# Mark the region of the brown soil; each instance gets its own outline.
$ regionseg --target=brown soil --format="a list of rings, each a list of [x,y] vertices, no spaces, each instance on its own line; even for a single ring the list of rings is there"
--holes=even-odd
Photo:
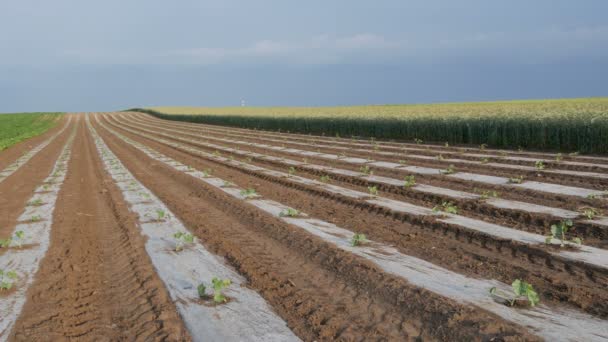
[[[219,189],[150,157],[117,137],[93,120],[92,124],[114,154],[143,185],[154,193],[209,251],[223,259],[247,280],[246,286],[258,292],[297,336],[306,341],[461,341],[539,341],[526,327],[515,325],[476,306],[463,304],[413,285],[356,256],[229,195]],[[8,338],[13,341],[109,341],[140,340],[187,341],[191,339],[165,287],[149,259],[135,214],[131,212],[121,193],[105,170],[83,116],[72,124],[78,129],[66,178],[58,196],[52,224],[50,246],[27,293],[26,303]],[[211,169],[213,175],[245,188],[253,187],[261,195],[352,231],[459,274],[510,283],[517,277],[534,284],[543,304],[556,310],[566,307],[580,310],[605,320],[608,316],[608,293],[603,285],[608,281],[608,270],[554,256],[543,246],[530,246],[437,221],[433,218],[408,215],[283,178],[252,171],[159,142],[156,137],[176,142],[207,152],[214,152],[201,144],[208,137],[223,137],[222,133],[202,133],[205,125],[192,125],[191,133],[200,128],[201,138],[187,137],[198,142],[184,144],[182,125],[140,115],[119,115],[118,119],[106,114],[100,120],[110,128],[167,156],[199,170]],[[36,188],[50,172],[71,131],[71,127],[0,186],[0,239],[14,229],[15,221]],[[481,201],[456,201],[462,215],[538,233],[555,221],[555,217],[494,208]],[[584,206],[608,209],[603,200],[589,200],[514,189],[500,197],[574,210]],[[446,200],[440,196],[405,190],[401,187],[380,185],[381,196],[429,207]],[[434,176],[416,176],[416,182],[471,192],[473,186],[486,191],[497,187]],[[597,225],[577,226],[588,245],[607,246],[608,233]],[[334,185],[367,192],[367,186],[378,185],[358,177],[331,177]],[[285,172],[287,164],[253,159],[252,164]],[[357,170],[356,165],[311,158],[311,163]],[[240,146],[244,150],[302,160],[300,156]],[[266,137],[254,137],[255,131],[239,130],[244,140],[269,143]],[[317,180],[323,174],[310,168],[300,168],[297,175]],[[0,164],[18,158],[19,152],[0,153]],[[377,170],[377,174],[403,179],[403,173]],[[152,139],[126,131],[125,128],[151,135]],[[213,305],[208,298],[199,300],[197,305]],[[284,136],[306,142],[306,136]],[[580,181],[572,178],[559,183],[572,184]],[[227,148],[235,144],[214,142]],[[319,138],[331,144],[332,138]],[[393,142],[385,146],[403,146]],[[171,134],[171,139],[159,133]]]
[[[187,333],[172,302],[161,281],[156,274],[144,249],[144,242],[133,216],[122,199],[120,192],[104,172],[90,135],[80,119],[66,178],[57,200],[49,250],[41,263],[35,282],[29,289],[26,304],[14,327],[11,339],[17,341],[62,340],[95,341],[140,340],[189,340]]]
[[[417,338],[447,340],[456,338],[460,340],[514,337],[520,339],[533,338],[520,329],[480,310],[464,306],[410,285],[402,279],[386,274],[374,266],[277,219],[262,213],[245,202],[236,199],[186,174],[154,161],[138,150],[115,138],[100,127],[95,125],[114,152],[148,189],[153,191],[201,240],[214,253],[224,256],[237,270],[248,278],[251,287],[260,292],[263,296],[288,323],[291,329],[306,340],[338,340],[378,339],[400,340]]]
[[[372,158],[376,160],[383,160],[397,162],[404,159],[408,164],[424,164],[430,167],[444,168],[451,163],[455,164],[460,169],[474,170],[484,173],[500,174],[506,176],[512,175],[519,172],[514,169],[508,169],[486,165],[463,164],[458,162],[452,162],[436,160],[426,160],[407,157],[410,154],[437,157],[440,153],[446,159],[450,158],[470,160],[480,162],[482,158],[469,156],[438,146],[432,149],[424,149],[417,151],[411,151],[384,148],[379,144],[375,145],[363,146],[341,142],[337,144],[334,139],[317,137],[301,138],[286,137],[282,138],[258,133],[242,133],[216,127],[209,131],[206,126],[192,125],[188,127],[181,124],[149,117],[136,116],[129,118],[135,122],[164,126],[178,129],[183,132],[191,133],[203,133],[207,136],[215,136],[233,138],[241,140],[263,142],[276,145],[282,144],[287,147],[302,148],[301,143],[311,144],[316,149],[329,153],[344,153],[348,155],[355,155]],[[591,166],[571,165],[555,162],[544,162],[548,170],[570,170],[592,172],[606,172],[605,168]],[[502,159],[499,153],[488,152],[488,162],[515,165],[522,165],[534,167],[534,162]],[[532,172],[526,171],[522,173],[529,178],[535,178],[544,179],[536,175],[540,172]],[[400,156],[383,155],[377,152],[401,153]],[[367,151],[352,151],[334,147],[344,147],[358,149]],[[583,176],[569,176],[575,180],[589,179]],[[485,154],[484,150],[475,150],[470,153]],[[563,175],[553,176],[563,181]],[[573,161],[566,156],[563,161]],[[552,174],[545,174],[544,177],[552,177]],[[536,156],[535,159],[549,159]],[[292,140],[301,144],[291,144]],[[598,180],[605,184],[607,180]]]
[[[11,164],[28,151],[35,147],[62,129],[65,123],[68,119],[66,115],[65,115],[58,119],[56,125],[44,133],[40,135],[31,138],[20,142],[7,148],[7,149],[0,151],[0,171]]]
[[[0,240],[11,234],[18,218],[22,213],[27,203],[33,195],[35,190],[51,172],[58,157],[72,131],[73,123],[63,133],[26,163],[17,171],[0,183]],[[29,139],[26,143],[21,143],[12,151],[7,150],[0,153],[0,160],[10,159],[9,157],[5,158],[4,153],[18,151],[15,160],[32,148],[36,146],[45,139],[41,136],[32,139],[42,140],[31,144]],[[56,127],[51,130],[54,131],[43,134],[48,138],[47,134],[54,134],[58,128]],[[63,121],[57,125],[62,126]],[[11,159],[9,164],[15,161]]]
[[[511,188],[507,191],[501,186],[493,186],[488,184],[471,181],[467,181],[451,178],[447,179],[443,176],[417,175],[416,177],[421,183],[445,187],[457,190],[470,191],[477,188],[479,191],[488,190],[494,190],[500,192],[503,198],[524,201],[534,198],[534,203],[563,208],[570,209],[585,205],[594,206],[600,208],[608,208],[608,203],[605,203],[600,200],[591,200],[572,196],[551,194],[538,192],[531,190]],[[238,147],[242,150],[255,152],[278,157],[284,157],[296,160],[302,160],[302,156],[290,153],[283,152],[217,141],[211,142],[228,147]],[[307,157],[308,162],[320,165],[337,167],[354,171],[359,171],[359,166],[344,162],[339,160],[333,161],[312,157]],[[409,174],[407,171],[372,168],[374,174],[400,179]],[[184,135],[179,131],[163,128],[162,133],[169,133],[177,138],[205,141],[202,137],[198,139],[191,136]],[[587,183],[583,184],[578,183],[572,184],[567,181],[557,181],[551,180],[550,182],[566,185],[589,187]],[[424,166],[431,166],[438,167],[435,165],[427,165],[421,162],[407,164],[409,165]],[[312,151],[316,151],[316,147],[304,148],[300,146],[297,148]],[[457,168],[458,171],[468,171],[475,172],[466,168]],[[277,162],[259,161],[268,164],[277,164]],[[131,123],[128,127],[138,129],[137,125],[133,126]],[[252,141],[264,143],[266,141],[253,140]],[[121,124],[126,123],[125,119],[121,119]],[[546,179],[537,179],[540,181],[549,181]],[[351,152],[350,156],[358,156]],[[165,127],[162,125],[155,125],[159,127]],[[141,127],[149,130],[149,127]],[[319,171],[314,172],[319,175]],[[345,179],[349,177],[341,177]]]
[[[537,248],[531,248],[474,232],[469,232],[429,219],[414,218],[399,214],[358,201],[321,191],[292,182],[288,179],[272,177],[255,172],[242,170],[210,159],[205,159],[122,130],[119,126],[112,126],[123,134],[183,163],[194,167],[200,170],[211,169],[213,173],[242,187],[252,187],[265,197],[304,211],[312,215],[354,231],[364,233],[374,240],[381,241],[397,246],[404,252],[460,273],[487,278],[495,278],[509,284],[515,278],[533,279],[535,286],[543,292],[547,300],[568,301],[590,312],[604,316],[608,315],[608,307],[598,302],[597,298],[608,298],[606,293],[597,285],[604,281],[608,281],[608,275],[600,270],[593,279],[583,275],[588,269],[583,267],[579,276],[572,276],[572,263],[562,265],[552,257]],[[490,215],[481,218],[499,223],[501,218],[492,220]],[[545,262],[551,264],[550,268],[541,267]],[[482,212],[472,216],[483,216]]]

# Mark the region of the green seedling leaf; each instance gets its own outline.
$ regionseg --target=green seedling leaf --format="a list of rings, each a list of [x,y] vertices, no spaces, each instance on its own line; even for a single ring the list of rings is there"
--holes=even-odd
[[[535,168],[540,171],[545,169],[546,167],[543,161],[536,161],[535,164]]]
[[[246,198],[247,199],[254,198],[258,196],[258,195],[255,189],[251,188],[249,188],[241,191],[240,194]]]
[[[355,233],[351,239],[351,246],[355,247],[367,242],[369,242],[368,241],[365,234]]]
[[[331,180],[329,175],[324,175],[320,177],[320,181],[324,183],[329,183],[330,181]]]
[[[194,236],[191,234],[183,232],[176,232],[173,236],[176,241],[176,244],[175,251],[178,252],[184,249],[185,244],[190,244],[194,242]]]
[[[523,182],[524,178],[524,176],[522,175],[519,176],[511,178],[509,178],[508,183],[515,184],[521,184]]]
[[[370,195],[374,197],[378,195],[378,191],[377,186],[370,186],[369,185],[368,190],[370,194]]]
[[[231,285],[231,281],[228,279],[221,280],[221,279],[214,277],[212,280],[212,285],[214,292],[213,298],[215,303],[221,303],[226,302],[226,298],[222,292],[222,290]]]
[[[443,170],[441,170],[441,173],[446,175],[455,173],[455,169],[454,165],[449,165],[449,167],[447,169]]]
[[[404,188],[409,188],[415,185],[416,183],[415,176],[413,175],[409,175],[404,177]]]
[[[292,208],[288,208],[283,210],[279,213],[280,218],[281,217],[296,217],[300,215],[300,212],[297,210]]]
[[[202,299],[206,297],[206,286],[202,283],[198,285],[197,290],[199,297]]]
[[[368,176],[373,174],[373,170],[372,172],[368,165],[365,165],[360,167],[360,171],[363,175]]]

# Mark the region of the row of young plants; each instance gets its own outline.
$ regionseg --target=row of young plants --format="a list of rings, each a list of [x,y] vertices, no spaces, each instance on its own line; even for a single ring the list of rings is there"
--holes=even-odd
[[[0,248],[2,252],[0,256],[0,311],[2,311],[2,319],[0,319],[0,336],[7,336],[20,313],[26,298],[26,291],[39,267],[39,263],[43,258],[49,246],[50,234],[53,218],[53,208],[57,199],[59,191],[65,179],[77,128],[74,126],[48,177],[36,188],[35,193],[18,219],[18,223],[11,235],[0,239]],[[4,296],[1,292],[12,291]]]
[[[528,305],[533,307],[541,301],[531,285],[517,278],[512,285],[513,293],[506,293],[503,291],[499,291],[496,287],[488,288],[488,295],[496,299],[498,302],[505,303],[511,306],[526,301]],[[185,244],[189,244],[193,243],[194,238],[191,234],[179,232],[173,236],[177,241],[175,250],[179,251],[183,250]],[[365,234],[359,233],[354,233],[349,239],[349,245],[355,248],[365,246],[370,243]],[[309,217],[295,208],[285,208],[278,213],[279,217],[298,218]],[[260,196],[255,188],[246,188],[240,190],[239,194],[246,200],[260,199]],[[215,291],[216,287],[220,289],[230,284],[230,280],[221,280],[215,277],[212,282]],[[106,127],[109,131],[128,143],[130,143],[137,147],[137,144],[133,142],[129,139]],[[206,169],[201,172],[203,178],[218,178],[212,175],[211,169]],[[201,284],[198,289],[201,296],[206,296],[207,285]],[[370,196],[377,196],[378,194],[376,187],[369,187]],[[223,181],[223,187],[236,187],[236,185],[230,182]],[[217,296],[220,303],[224,298],[218,290],[213,296]],[[198,171],[189,166],[185,172],[194,173]],[[171,164],[164,162],[176,168],[176,164]],[[164,156],[165,161],[170,159]],[[221,158],[221,155],[214,155]]]
[[[599,210],[591,207],[583,207],[578,209],[580,214],[589,219],[597,218],[601,214]],[[491,190],[478,190],[474,189],[474,191],[481,200],[487,199],[491,197],[498,197],[498,192]],[[405,176],[404,187],[410,188],[416,184],[414,175]],[[374,173],[368,165],[362,165],[359,170],[362,176],[368,176]],[[442,174],[447,175],[453,174],[457,172],[456,168],[452,165],[450,165],[445,169],[440,171]],[[521,184],[524,180],[523,176],[509,178],[508,182],[512,184]],[[329,174],[321,176],[321,182],[328,182],[330,178]],[[295,173],[295,168],[291,167],[289,170],[290,173]],[[285,162],[293,163],[295,161],[290,161],[285,158]],[[178,139],[174,135],[171,139]],[[525,207],[525,203],[522,202],[522,207]],[[307,164],[306,157],[303,162]],[[488,203],[492,206],[491,202]],[[158,133],[163,135],[163,133]],[[440,195],[444,194],[438,193]]]
[[[233,144],[245,146],[252,146],[267,149],[272,149],[278,153],[294,154],[308,156],[310,151],[293,149],[282,153],[280,146],[268,147],[271,145],[259,144],[250,142],[206,136],[207,139]],[[608,193],[590,189],[574,187],[569,187],[568,191],[563,193],[561,188],[554,190],[557,194],[564,194],[568,195],[570,191],[582,193],[586,196],[594,198],[600,198]],[[348,163],[358,165],[363,159],[355,161],[340,155],[322,154],[318,152],[317,158],[331,160],[340,160]],[[393,163],[395,165],[387,166],[377,166],[378,168],[390,171],[395,171],[398,167],[401,172],[417,167]],[[525,182],[524,177],[520,175],[509,178],[499,177],[505,179],[505,183],[514,183],[521,184]],[[452,174],[458,171],[452,163],[444,169],[436,169],[437,173],[446,174]],[[479,182],[486,182],[484,175],[472,174],[477,178]],[[181,132],[178,134],[200,138],[200,136]],[[552,183],[538,182],[544,185],[553,186]],[[372,163],[375,161],[368,157],[367,163]],[[158,129],[170,131],[170,130],[161,128],[154,126],[150,126]],[[529,184],[525,184],[520,187],[527,187]],[[488,182],[492,185],[496,184],[492,181]],[[151,125],[142,125],[146,127]],[[426,168],[430,170],[431,168]]]
[[[458,209],[448,201],[441,206],[434,208],[435,212],[443,211],[447,213],[451,213],[456,214]],[[254,189],[249,189],[244,191],[240,193],[246,197],[253,197],[258,196]],[[376,187],[369,187],[368,189],[371,196],[378,196],[378,191]],[[295,174],[295,168],[291,167],[286,175],[293,177]],[[413,178],[409,178],[406,182],[411,184],[415,182]],[[215,154],[214,152],[214,157],[220,157],[220,155],[217,151]],[[321,181],[323,182],[324,180],[322,177]],[[495,196],[497,194],[489,194]],[[550,239],[546,242],[550,243]],[[354,242],[355,245],[358,242]],[[554,237],[558,237],[557,235]],[[561,236],[562,238],[565,236]]]
[[[285,322],[267,307],[263,298],[244,285],[245,279],[208,251],[203,245],[166,206],[166,205],[141,183],[134,176],[106,144],[104,140],[97,132],[87,116],[87,126],[93,137],[97,150],[101,157],[105,169],[122,192],[127,203],[134,212],[139,215],[139,226],[143,235],[147,237],[146,250],[160,278],[165,284],[181,316],[193,339],[198,340],[209,338],[216,340],[241,340],[247,338],[255,340],[264,340],[271,336],[287,341],[295,341],[296,337],[286,326]],[[251,326],[257,327],[252,331]]]
[[[488,288],[488,296],[495,300],[508,306],[520,306],[524,305],[535,306],[539,304],[540,299],[538,294],[532,285],[521,279],[517,279],[512,282],[511,291],[505,291],[502,286],[501,288],[494,287]],[[364,234],[359,234],[355,233],[350,240],[350,245],[354,247],[360,247],[364,246],[369,242]],[[248,198],[258,198],[256,189],[250,188],[244,189],[239,193]],[[280,213],[280,216],[295,217],[302,214],[295,209],[286,209]],[[212,157],[221,158],[225,160],[230,160],[230,157],[223,157],[221,153],[215,152]],[[287,173],[292,177],[296,176],[297,170],[293,169],[289,169]],[[211,177],[212,172],[207,168],[204,173],[207,177]],[[368,189],[371,193],[374,190]]]

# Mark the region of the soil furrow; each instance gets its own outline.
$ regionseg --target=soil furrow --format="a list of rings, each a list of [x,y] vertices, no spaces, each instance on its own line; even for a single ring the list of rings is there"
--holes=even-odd
[[[107,179],[86,129],[83,120],[79,120],[78,132],[74,146],[73,157],[69,165],[67,178],[60,194],[54,214],[50,247],[28,295],[28,299],[13,331],[12,340],[80,340],[84,341],[113,340],[187,340],[188,336],[174,307],[149,261],[133,217],[125,205],[119,192]]]
[[[426,191],[417,191],[417,187],[404,189],[401,182],[393,178],[386,178],[387,181],[374,180],[374,177],[364,177],[359,173],[352,175],[343,173],[348,171],[322,166],[318,164],[305,164],[292,160],[291,161],[278,158],[262,157],[247,153],[248,150],[236,150],[232,149],[231,153],[247,157],[250,161],[262,166],[269,167],[282,171],[293,165],[293,169],[299,172],[304,172],[306,177],[319,177],[331,174],[332,182],[338,181],[344,187],[356,189],[366,192],[370,186],[375,186],[385,196],[399,200],[406,198],[408,202],[432,207],[450,201],[458,205],[463,214],[491,222],[507,225],[518,229],[546,235],[550,226],[565,218],[562,217],[553,217],[544,213],[540,214],[522,210],[505,209],[495,205],[490,205],[479,199],[460,199],[448,198],[440,193],[433,194]],[[577,220],[575,234],[585,239],[586,243],[595,246],[604,246],[608,232],[606,225],[600,220],[590,221],[592,220]],[[221,150],[216,144],[214,148],[207,143],[185,139],[178,139],[165,133],[156,133],[157,136],[200,148],[208,151]],[[155,132],[123,124],[122,126],[154,134]],[[527,199],[519,204],[522,208],[526,208],[526,203],[534,200]],[[495,203],[497,199],[489,198],[488,203]],[[261,155],[265,156],[269,153],[263,150]]]
[[[231,167],[212,159],[201,160],[200,155],[193,155],[130,133],[119,127],[114,126],[133,139],[144,143],[186,164],[197,167],[202,170],[209,169],[244,187],[254,187],[265,196],[314,214],[330,222],[365,233],[377,240],[387,242],[400,247],[403,251],[448,268],[467,274],[499,279],[505,282],[522,277],[531,281],[542,290],[547,299],[552,298],[557,301],[568,301],[592,313],[606,315],[606,309],[594,299],[604,296],[598,284],[604,280],[575,276],[571,270],[572,266],[560,267],[552,260],[550,269],[539,267],[542,263],[543,257],[527,249],[512,249],[503,241],[494,245],[486,239],[479,240],[464,232],[453,234],[439,223],[431,219],[409,218],[402,215],[391,215],[385,210],[381,210],[357,201],[342,198],[299,185],[293,186],[288,178],[270,177],[266,175],[252,177],[256,172]],[[421,227],[437,227],[430,231]]]
[[[369,163],[370,170],[376,174],[401,179],[406,175],[418,173],[416,177],[426,184],[431,184],[459,190],[470,191],[472,187],[480,192],[485,191],[497,191],[509,199],[526,201],[526,198],[532,197],[545,203],[553,203],[553,206],[575,205],[582,206],[594,206],[601,208],[608,209],[608,203],[599,199],[590,199],[579,196],[568,195],[559,191],[555,192],[547,192],[521,188],[524,184],[493,184],[489,182],[476,180],[482,175],[470,174],[470,179],[461,179],[453,177],[468,174],[459,169],[452,175],[440,175],[439,169],[431,169],[435,175],[427,174],[426,170],[419,172],[413,170],[389,168],[374,165]],[[218,137],[189,135],[185,133],[165,129],[166,132],[171,132],[175,139],[180,139],[179,136],[184,136],[188,139],[201,140],[212,140],[216,143],[236,148],[243,148],[247,150],[281,158],[287,157],[301,161],[303,155],[299,152],[272,148],[279,145],[254,146],[249,143],[235,141]],[[368,163],[366,159],[360,158],[362,164],[344,161],[339,158],[323,158],[318,156],[318,152],[312,153],[304,158],[311,162],[328,167],[335,166],[357,172],[362,165]],[[136,128],[142,130],[144,125],[139,124]],[[582,189],[586,193],[591,193],[595,191]],[[126,124],[121,119],[115,118],[122,124]],[[410,165],[404,168],[412,168]]]
[[[54,127],[42,134],[28,139],[11,146],[4,150],[0,154],[0,170],[4,169],[19,158],[30,150],[34,148],[57,133],[63,128],[65,123],[68,119],[68,115],[64,115],[58,119]]]
[[[47,146],[34,156],[16,172],[0,183],[0,239],[7,237],[15,226],[18,218],[37,187],[42,183],[52,170],[56,161],[71,133],[74,123],[63,132]],[[53,130],[53,134],[57,133],[60,129]]]
[[[132,147],[109,139],[110,147],[134,174],[150,189],[165,202],[172,211],[201,238],[207,247],[224,256],[243,274],[250,279],[252,287],[258,290],[300,336],[306,339],[371,339],[402,339],[406,336],[446,339],[453,338],[480,339],[503,334],[520,334],[505,326],[496,330],[496,319],[468,308],[466,314],[475,317],[474,327],[460,321],[462,307],[426,291],[410,287],[404,281],[380,272],[372,266],[272,217],[261,213],[245,203],[228,197],[223,193],[171,168],[154,162]],[[442,329],[435,319],[449,319],[451,328]],[[380,313],[371,318],[369,311]],[[469,334],[473,329],[476,337]],[[109,137],[104,129],[104,137]]]

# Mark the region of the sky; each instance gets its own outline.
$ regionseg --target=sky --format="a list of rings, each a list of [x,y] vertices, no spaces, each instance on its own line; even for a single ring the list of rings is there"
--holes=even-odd
[[[153,106],[239,106],[243,99],[248,106],[313,106],[503,100],[513,99],[608,96],[608,0],[509,0],[310,0],[306,1],[286,0],[111,0],[101,1],[53,0],[1,0],[0,5],[0,112],[41,111],[104,111]]]

